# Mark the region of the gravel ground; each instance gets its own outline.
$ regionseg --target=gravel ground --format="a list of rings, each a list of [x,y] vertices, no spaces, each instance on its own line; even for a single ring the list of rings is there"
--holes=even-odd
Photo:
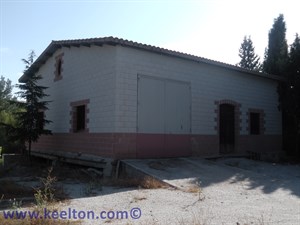
[[[83,224],[197,224],[206,225],[210,224],[214,225],[229,224],[275,224],[300,225],[300,169],[299,165],[279,165],[248,160],[246,159],[236,159],[222,159],[214,162],[210,162],[213,173],[206,176],[203,172],[199,178],[201,185],[201,193],[193,193],[172,189],[138,189],[107,187],[100,187],[76,184],[68,183],[65,187],[73,199],[61,205],[61,210],[75,209],[77,211],[86,211],[91,210],[95,212],[95,218],[99,215],[101,211],[128,211],[128,219],[100,219],[96,220],[88,219],[83,220]],[[132,219],[130,212],[131,208],[139,208],[141,212],[140,218],[136,219]],[[91,193],[93,189],[93,197],[84,197],[87,193]],[[138,216],[139,211],[133,211],[133,216]],[[113,216],[112,212],[108,215]]]

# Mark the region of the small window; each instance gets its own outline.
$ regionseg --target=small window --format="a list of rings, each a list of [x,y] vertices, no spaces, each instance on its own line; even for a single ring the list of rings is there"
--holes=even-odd
[[[64,53],[61,53],[61,54],[55,57],[55,69],[54,73],[55,77],[54,76],[54,81],[57,81],[62,79],[63,67],[64,60],[63,59]]]
[[[76,107],[76,131],[81,131],[85,130],[85,114],[86,112],[85,107],[87,106],[83,105],[81,105]]]
[[[85,100],[81,100],[73,102],[70,103],[71,109],[70,113],[71,117],[70,124],[71,125],[70,130],[71,133],[77,132],[88,133],[89,131],[88,126],[89,120],[88,116],[89,112],[88,103],[89,105],[89,99],[83,99]]]
[[[253,135],[259,135],[260,133],[260,115],[259,113],[255,113],[251,112],[250,115],[250,134]]]
[[[60,77],[61,75],[61,74],[62,70],[61,72],[62,66],[62,61],[60,58],[57,63],[57,76]]]

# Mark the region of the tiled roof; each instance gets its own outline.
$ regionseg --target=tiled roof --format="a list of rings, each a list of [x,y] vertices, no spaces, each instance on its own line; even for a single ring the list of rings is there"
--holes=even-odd
[[[283,80],[283,78],[279,76],[271,75],[263,73],[252,71],[238,67],[233,65],[220,62],[201,57],[196,56],[180,52],[145,44],[135,42],[124,39],[113,37],[105,37],[101,38],[79,39],[70,40],[66,40],[52,41],[48,46],[29,68],[24,73],[19,80],[21,82],[25,81],[27,76],[38,71],[41,65],[42,65],[54,54],[57,49],[64,47],[69,47],[73,46],[77,47],[84,46],[90,47],[92,45],[100,46],[105,45],[111,45],[115,46],[118,45],[137,49],[151,52],[192,61],[204,63],[237,71],[253,75],[275,80]]]

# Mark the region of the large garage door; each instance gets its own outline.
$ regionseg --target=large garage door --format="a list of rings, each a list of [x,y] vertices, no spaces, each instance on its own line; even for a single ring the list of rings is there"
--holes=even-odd
[[[164,107],[165,109],[164,102],[164,81],[156,79],[152,79],[145,77],[139,78],[138,87],[138,133],[152,133],[156,134],[160,133],[160,134],[164,133]]]
[[[166,157],[190,155],[190,143],[189,139],[190,129],[190,86],[188,83],[168,80],[158,79],[146,76],[140,76],[138,80],[138,128],[137,151],[138,157]]]
[[[165,133],[170,134],[190,134],[190,89],[188,84],[184,83],[174,82],[170,81],[166,81],[165,84],[165,104],[164,102],[165,108]]]

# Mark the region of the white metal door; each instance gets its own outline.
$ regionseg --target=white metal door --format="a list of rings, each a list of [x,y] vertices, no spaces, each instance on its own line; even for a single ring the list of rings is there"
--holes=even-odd
[[[138,133],[152,133],[163,134],[165,129],[164,126],[164,113],[165,115],[164,108],[164,81],[159,79],[155,79],[144,76],[140,76],[138,82]]]
[[[140,76],[138,82],[138,132],[141,133],[168,134],[190,134],[190,88],[189,83],[158,79],[146,76]]]
[[[190,89],[189,84],[181,82],[167,81],[165,84],[165,134],[190,134]]]
[[[138,81],[138,124],[137,147],[137,157],[145,158],[146,157],[172,157],[187,156],[191,154],[190,141],[190,112],[191,108],[190,91],[190,86],[188,83],[175,81],[166,79],[161,79],[145,76],[139,76]]]

